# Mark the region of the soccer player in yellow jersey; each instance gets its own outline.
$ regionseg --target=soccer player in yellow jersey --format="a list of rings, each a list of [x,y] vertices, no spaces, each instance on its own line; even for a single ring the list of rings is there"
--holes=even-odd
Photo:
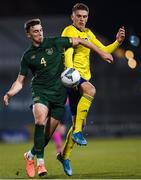
[[[70,176],[72,175],[72,170],[70,164],[70,160],[69,162],[71,152],[73,148],[76,143],[80,145],[85,145],[88,143],[87,142],[83,136],[82,132],[86,119],[89,109],[96,93],[96,89],[95,88],[89,81],[91,77],[90,68],[90,63],[89,59],[90,53],[90,49],[87,48],[81,45],[76,46],[78,47],[72,47],[68,49],[65,53],[65,66],[68,67],[72,67],[76,69],[80,72],[81,78],[79,86],[77,88],[69,89],[69,93],[70,107],[72,112],[73,118],[73,124],[69,131],[61,154],[58,154],[57,159],[62,163],[65,173]],[[121,27],[117,33],[115,42],[107,46],[103,45],[96,37],[94,33],[88,28],[85,27],[88,19],[89,9],[86,5],[81,3],[77,3],[73,8],[72,10],[72,14],[71,18],[73,23],[65,28],[62,34],[62,36],[73,37],[79,37],[84,39],[92,43],[102,50],[106,52],[112,53],[123,41],[125,37],[125,31],[124,27]]]

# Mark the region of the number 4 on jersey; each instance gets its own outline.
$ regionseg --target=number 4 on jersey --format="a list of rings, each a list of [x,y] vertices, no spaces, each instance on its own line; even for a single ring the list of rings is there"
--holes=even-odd
[[[40,63],[44,65],[45,66],[46,66],[46,62],[44,58],[41,58],[41,59]]]

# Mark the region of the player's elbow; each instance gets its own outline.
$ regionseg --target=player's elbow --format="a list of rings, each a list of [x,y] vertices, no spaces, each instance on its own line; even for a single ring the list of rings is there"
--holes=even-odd
[[[17,89],[19,92],[23,87],[23,82],[17,81],[15,81],[14,85],[15,89]]]

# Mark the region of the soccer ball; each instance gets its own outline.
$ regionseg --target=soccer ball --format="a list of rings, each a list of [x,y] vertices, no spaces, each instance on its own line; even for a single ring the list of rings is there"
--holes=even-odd
[[[78,85],[80,81],[80,75],[78,71],[76,69],[72,68],[67,68],[66,70],[62,72],[61,77],[62,83],[67,87],[73,87]]]

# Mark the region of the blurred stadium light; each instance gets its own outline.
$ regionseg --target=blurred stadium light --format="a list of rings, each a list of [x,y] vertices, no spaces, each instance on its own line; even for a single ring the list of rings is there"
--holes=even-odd
[[[137,62],[134,58],[134,52],[130,50],[126,50],[125,55],[126,59],[127,57],[128,62],[128,66],[132,69],[136,68],[137,64]]]
[[[136,47],[138,47],[140,43],[140,41],[139,37],[135,35],[131,35],[129,38],[130,44]]]
[[[132,69],[136,68],[137,64],[136,60],[132,58],[129,58],[128,60],[128,64],[131,69]]]

